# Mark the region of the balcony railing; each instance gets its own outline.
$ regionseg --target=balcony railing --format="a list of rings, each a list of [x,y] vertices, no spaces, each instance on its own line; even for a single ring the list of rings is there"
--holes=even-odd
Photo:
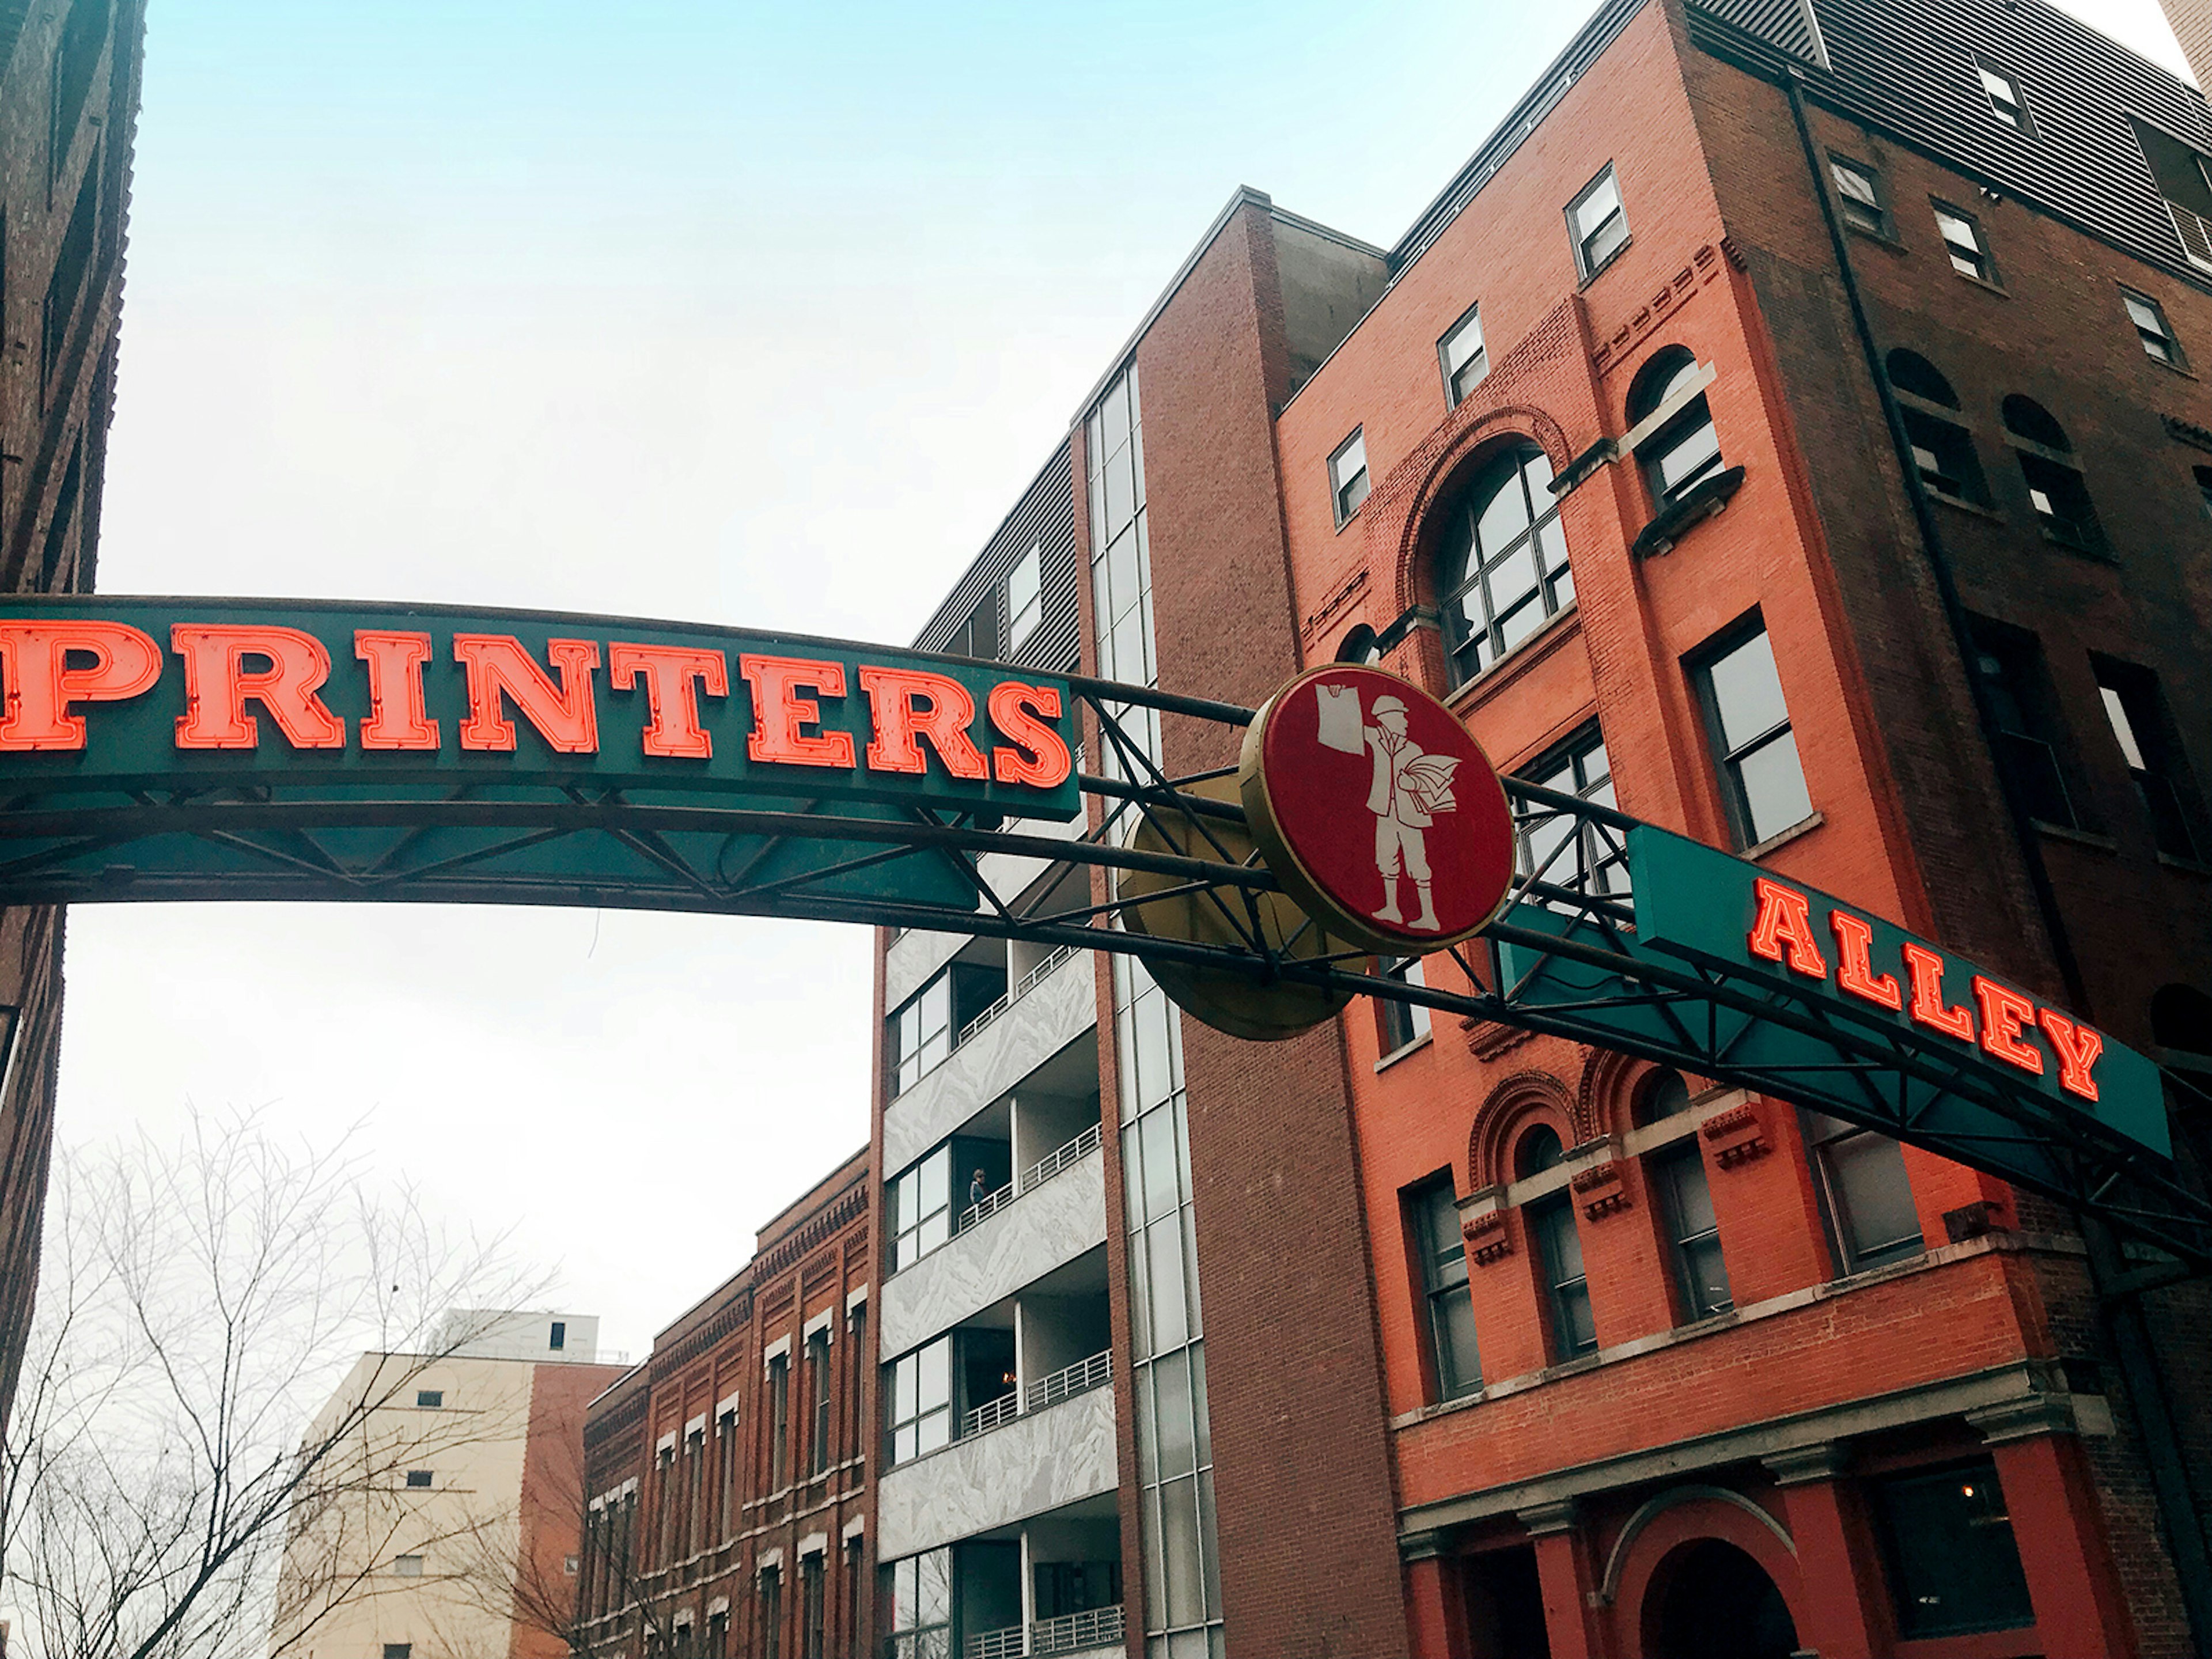
[[[1003,994],[960,1028],[952,1043],[955,1049],[966,1043],[1024,996],[1075,951],[1076,947],[1065,945],[1041,961]]]
[[[1095,1150],[1101,1144],[1101,1126],[1093,1123],[1078,1136],[1046,1156],[1012,1181],[961,1212],[954,1223],[953,1234],[957,1237]]]
[[[965,1645],[964,1659],[1020,1659],[1121,1644],[1124,1638],[1124,1608],[1117,1604],[1060,1617],[970,1635]]]
[[[1111,1380],[1110,1351],[1099,1352],[969,1411],[963,1420],[959,1437],[963,1440],[1006,1425],[1021,1415],[1035,1413],[1075,1395],[1107,1385]]]

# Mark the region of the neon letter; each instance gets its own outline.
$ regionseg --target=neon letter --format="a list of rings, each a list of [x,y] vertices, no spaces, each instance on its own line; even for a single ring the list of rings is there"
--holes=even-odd
[[[2022,1028],[2033,1029],[2036,1018],[2036,1006],[2029,999],[1978,974],[1972,981],[1972,990],[1979,1008],[1982,1025],[1981,1045],[1984,1051],[2024,1071],[2040,1075],[2045,1068],[2040,1049],[2019,1041]]]
[[[817,696],[842,697],[847,694],[844,667],[838,662],[740,653],[738,670],[748,684],[754,708],[755,728],[748,738],[748,757],[751,761],[848,769],[855,766],[854,738],[848,732],[833,730],[808,735],[801,727],[820,723],[822,717]],[[800,690],[814,692],[817,696],[798,696]]]
[[[0,751],[84,749],[87,739],[85,718],[70,712],[71,702],[124,701],[139,696],[157,684],[163,657],[155,640],[139,629],[112,622],[57,620],[0,622],[0,681],[4,681],[4,716],[0,716]],[[90,666],[70,667],[67,659],[71,652],[93,657]]]
[[[1942,985],[1944,964],[1940,954],[1909,941],[1901,946],[1911,984],[1910,1017],[1914,1022],[1964,1041],[1973,1042],[1975,1036],[1974,1019],[1968,1008],[1946,1006]]]
[[[1759,908],[1748,943],[1752,954],[1778,963],[1785,961],[1794,972],[1825,980],[1827,969],[1809,919],[1809,905],[1807,895],[1761,876],[1753,882]]]
[[[2038,1018],[2050,1040],[2059,1065],[2061,1087],[2083,1099],[2094,1102],[2100,1096],[2092,1072],[2104,1046],[2100,1034],[2086,1024],[2079,1024],[2049,1008],[2039,1009]]]
[[[515,728],[503,713],[501,697],[508,697],[556,751],[591,754],[599,749],[592,677],[599,664],[599,649],[594,641],[549,639],[548,659],[562,676],[558,687],[514,635],[457,634],[453,640],[454,658],[466,665],[469,713],[460,727],[460,746],[468,750],[511,751],[516,747]]]
[[[1869,951],[1874,932],[1863,920],[1838,908],[1831,912],[1830,922],[1838,945],[1837,981],[1840,990],[1893,1011],[1903,1006],[1902,991],[1895,976],[1887,974],[1875,975],[1871,969]]]
[[[608,665],[611,686],[617,690],[631,690],[640,672],[644,676],[649,718],[641,737],[642,751],[647,756],[699,759],[712,758],[712,737],[699,725],[696,685],[715,697],[727,696],[727,660],[720,650],[619,642],[609,645]]]
[[[975,711],[971,696],[959,682],[939,673],[863,665],[858,670],[860,685],[870,699],[874,735],[866,753],[868,769],[915,775],[925,773],[926,759],[915,738],[927,736],[946,771],[957,778],[981,781],[988,775],[988,765],[966,733]]]
[[[367,666],[372,712],[359,726],[359,743],[364,750],[436,750],[441,745],[440,723],[427,715],[422,678],[422,665],[432,654],[431,636],[426,632],[356,630],[356,655]]]
[[[258,748],[258,719],[244,708],[249,697],[261,702],[293,748],[343,748],[345,725],[315,694],[331,672],[331,659],[319,639],[297,629],[274,626],[177,623],[172,628],[172,646],[184,662],[186,711],[175,723],[175,746],[180,750]],[[263,658],[270,665],[267,669],[247,670],[247,657]]]
[[[1009,680],[993,687],[988,705],[991,723],[1016,747],[996,746],[992,752],[994,775],[999,781],[1046,789],[1055,787],[1066,780],[1073,768],[1072,756],[1059,732],[1042,720],[1057,719],[1061,714],[1061,698],[1056,687],[1033,687]]]

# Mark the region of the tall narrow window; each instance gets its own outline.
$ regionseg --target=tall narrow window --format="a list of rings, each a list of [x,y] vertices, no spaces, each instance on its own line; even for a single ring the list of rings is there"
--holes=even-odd
[[[811,1438],[809,1447],[809,1474],[817,1479],[827,1472],[830,1464],[831,1433],[830,1343],[827,1331],[817,1331],[807,1340],[805,1352],[811,1408]]]
[[[1994,286],[1997,279],[1985,236],[1978,221],[1969,213],[1939,202],[1933,204],[1936,220],[1951,264],[1959,274]]]
[[[895,1466],[948,1444],[951,1438],[951,1339],[948,1334],[895,1360],[890,1366],[890,1461]]]
[[[1329,459],[1328,467],[1335,521],[1340,527],[1352,517],[1366,498],[1370,489],[1364,441],[1364,428],[1357,428]]]
[[[658,1448],[654,1465],[654,1512],[651,1521],[654,1534],[653,1541],[657,1564],[663,1568],[676,1559],[676,1518],[678,1509],[676,1462],[676,1449],[672,1443]]]
[[[1891,1138],[1802,1108],[1800,1117],[1821,1202],[1843,1273],[1852,1273],[1917,1255],[1924,1246],[1899,1144]]]
[[[1628,397],[1626,412],[1632,428],[1662,416],[1660,424],[1637,441],[1635,453],[1656,509],[1664,510],[1723,467],[1720,448],[1706,396],[1700,388],[1705,378],[1688,349],[1671,346],[1655,355],[1638,374]]]
[[[1762,625],[1713,651],[1695,671],[1727,811],[1740,848],[1753,847],[1808,818],[1813,811],[1772,649]]]
[[[1448,512],[1437,556],[1437,582],[1454,684],[1467,683],[1492,665],[1573,600],[1574,588],[1557,500],[1548,488],[1553,476],[1548,457],[1534,444],[1518,444],[1490,461]]]
[[[2212,178],[2208,178],[2207,158],[2197,149],[2136,118],[2131,119],[2142,155],[2156,183],[2180,246],[2190,263],[2199,270],[2212,270]]]
[[[2070,546],[2093,550],[2102,544],[2102,534],[2085,482],[2075,459],[2069,439],[2054,416],[2035,401],[2014,393],[2004,398],[2001,412],[2009,439],[2017,452],[2032,507],[2049,536]]]
[[[949,1143],[935,1150],[893,1180],[889,1194],[890,1221],[893,1236],[892,1271],[901,1270],[950,1237],[951,1155]]]
[[[1945,377],[1925,357],[1903,349],[1892,351],[1887,360],[1887,378],[1897,398],[1919,479],[1929,492],[1954,500],[1986,506],[1988,494],[1971,437],[1958,419],[1959,398]]]
[[[1624,836],[1583,826],[1574,816],[1524,800],[1516,800],[1521,872],[1552,885],[1605,894],[1626,895],[1630,886]],[[1609,761],[1600,727],[1594,723],[1575,734],[1566,744],[1520,774],[1526,781],[1606,807],[1617,805]],[[1571,845],[1579,835],[1581,845]]]
[[[763,1659],[781,1659],[783,1620],[781,1567],[773,1565],[763,1571],[760,1577],[761,1639],[759,1646]]]
[[[1386,1000],[1376,1000],[1380,1053],[1386,1057],[1431,1034],[1431,1012],[1425,1006]],[[1407,985],[1424,986],[1420,957],[1382,957],[1378,963],[1378,976]]]
[[[1839,214],[1847,226],[1873,235],[1887,237],[1891,234],[1889,215],[1881,193],[1877,173],[1871,166],[1832,155],[1830,164]]]
[[[1976,66],[1980,85],[1991,113],[2003,125],[2032,135],[2034,128],[2017,79],[1984,60],[1977,59]]]
[[[2024,1627],[2034,1620],[2033,1608],[1994,1460],[1985,1457],[1942,1470],[1892,1475],[1869,1483],[1881,1526],[1899,1637],[1915,1640],[1968,1632]]]
[[[1578,195],[1566,210],[1579,277],[1588,280],[1606,266],[1628,242],[1629,230],[1613,167],[1610,164]]]
[[[781,1352],[767,1362],[767,1407],[769,1416],[770,1454],[770,1491],[780,1491],[790,1484],[789,1452],[789,1354]]]
[[[1563,1191],[1527,1206],[1527,1220],[1553,1316],[1556,1359],[1563,1362],[1595,1351],[1596,1345],[1594,1321],[1574,1209],[1569,1194]]]
[[[843,1551],[844,1570],[844,1626],[848,1632],[855,1633],[853,1638],[855,1653],[865,1652],[867,1649],[858,1633],[866,1629],[862,1603],[865,1581],[863,1538],[855,1535],[846,1539]]]
[[[706,1659],[729,1659],[729,1645],[728,1638],[729,1615],[726,1608],[709,1613],[707,1620],[707,1632],[705,1650]]]
[[[1688,1320],[1702,1319],[1734,1306],[1698,1138],[1692,1133],[1653,1157],[1647,1164],[1660,1204],[1672,1250],[1684,1311]]]
[[[1042,622],[1042,544],[1034,545],[1018,560],[1009,574],[1007,585],[1008,652],[1018,651]]]
[[[738,1413],[733,1407],[719,1413],[716,1421],[718,1510],[719,1522],[714,1541],[726,1542],[733,1538],[738,1529],[738,1502],[739,1448]]]
[[[2185,358],[2161,307],[2150,297],[2122,289],[2123,307],[2145,354],[2155,361],[2172,368],[2185,368]]]
[[[549,1350],[560,1352],[565,1349],[566,1327],[565,1322],[552,1322],[550,1328],[549,1340]]]
[[[2155,675],[2145,669],[2101,659],[2094,665],[2101,700],[2112,732],[2148,817],[2158,852],[2174,858],[2194,861],[2201,857],[2198,827],[2202,810]]]
[[[685,1436],[684,1451],[680,1556],[688,1559],[707,1547],[703,1507],[706,1487],[705,1429],[703,1425]]]
[[[933,977],[891,1017],[893,1096],[902,1093],[951,1054],[953,977],[950,968]]]
[[[897,1561],[884,1571],[884,1590],[890,1604],[886,1622],[890,1633],[889,1659],[945,1659],[951,1651],[951,1550],[942,1547]]]
[[[1976,627],[1977,670],[1980,673],[1997,726],[1997,762],[2021,793],[2031,817],[2039,822],[2064,829],[2081,828],[2062,760],[2055,702],[2039,646],[2033,636],[1985,623]]]
[[[1488,366],[1478,307],[1471,305],[1466,313],[1438,342],[1437,349],[1448,409],[1456,409],[1486,374]]]
[[[1480,1358],[1471,1300],[1469,1276],[1452,1178],[1447,1174],[1408,1194],[1407,1206],[1421,1265],[1422,1288],[1427,1308],[1438,1399],[1450,1399],[1480,1390],[1481,1384]]]
[[[800,1564],[801,1596],[801,1659],[824,1659],[825,1624],[823,1554],[815,1553],[803,1557]]]

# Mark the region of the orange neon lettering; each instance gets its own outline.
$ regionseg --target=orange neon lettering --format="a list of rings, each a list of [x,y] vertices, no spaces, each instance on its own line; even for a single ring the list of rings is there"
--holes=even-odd
[[[343,748],[345,724],[315,695],[332,669],[328,652],[318,638],[297,629],[274,626],[177,623],[172,628],[172,647],[183,659],[186,712],[175,723],[175,746],[179,749],[252,749],[258,745],[258,719],[245,709],[248,698],[260,702],[292,746],[300,749]],[[249,658],[264,659],[267,668],[248,669]]]
[[[859,670],[860,684],[870,700],[874,734],[866,750],[866,765],[871,770],[920,775],[926,771],[926,758],[916,738],[927,737],[946,772],[960,779],[981,780],[988,775],[988,765],[966,732],[975,714],[972,696],[957,680],[933,672],[862,665]]]
[[[2041,1049],[2019,1040],[2022,1030],[2034,1028],[2037,1007],[2030,999],[1978,974],[1972,980],[1972,988],[1981,1014],[1981,1046],[1985,1052],[2024,1071],[2040,1075],[2045,1070]]]
[[[60,620],[0,622],[0,683],[4,683],[4,714],[0,714],[0,751],[84,749],[88,737],[84,717],[70,711],[74,702],[121,702],[141,695],[158,683],[164,659],[157,643],[142,630],[114,622]],[[70,666],[71,655],[92,657],[90,665]]]
[[[1805,894],[1761,876],[1753,881],[1759,909],[1747,942],[1753,955],[1777,963],[1785,963],[1791,970],[1810,977],[1826,979],[1827,969],[1809,918],[1809,901]]]
[[[727,658],[717,649],[617,642],[609,646],[608,664],[611,683],[615,690],[629,690],[641,673],[644,678],[649,717],[641,736],[642,750],[647,756],[704,760],[713,757],[712,738],[699,724],[698,690],[718,697],[728,695]]]
[[[1902,991],[1895,976],[1886,973],[1877,975],[1871,970],[1870,947],[1874,937],[1872,928],[1858,917],[1839,909],[1832,911],[1830,921],[1838,946],[1837,981],[1840,990],[1892,1011],[1902,1009]]]
[[[504,713],[502,699],[509,700],[556,751],[566,753],[596,753],[599,745],[592,679],[601,658],[595,641],[549,639],[547,658],[561,677],[557,685],[514,635],[456,634],[453,646],[454,659],[465,665],[470,712],[459,730],[463,749],[510,752],[516,748],[515,727]]]
[[[844,697],[847,677],[838,662],[740,653],[739,672],[749,685],[754,713],[754,729],[748,738],[747,757],[755,762],[850,769],[856,763],[854,736],[843,731],[804,732],[805,726],[819,726],[822,717],[817,697]]]
[[[2084,1024],[2079,1024],[2050,1008],[2039,1008],[2037,1018],[2050,1041],[2059,1064],[2059,1079],[2062,1089],[2092,1103],[2100,1097],[2093,1071],[2105,1045],[2101,1034]]]
[[[428,715],[422,684],[422,665],[432,655],[432,637],[426,632],[362,630],[356,632],[356,654],[366,665],[370,699],[370,714],[359,724],[358,738],[363,750],[436,750],[441,745],[440,723]]]
[[[1062,705],[1059,690],[1008,681],[993,687],[987,707],[993,726],[1015,746],[995,746],[992,757],[994,776],[999,781],[1046,789],[1054,788],[1066,779],[1073,766],[1068,747],[1057,731],[1043,721],[1060,718]]]
[[[1907,1013],[1914,1022],[1964,1041],[1972,1042],[1976,1036],[1973,1016],[1966,1007],[1946,1006],[1942,983],[1944,963],[1940,954],[1909,941],[1901,945],[1911,992]]]

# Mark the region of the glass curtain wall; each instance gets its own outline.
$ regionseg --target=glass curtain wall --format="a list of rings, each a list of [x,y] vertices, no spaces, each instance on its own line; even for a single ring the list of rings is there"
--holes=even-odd
[[[1128,1389],[1138,1430],[1140,1530],[1143,1537],[1147,1659],[1221,1659],[1224,1649],[1205,1366],[1194,1236],[1181,1027],[1176,1013],[1140,963],[1117,955],[1112,963],[1122,1163],[1126,1191],[1133,1357]],[[1133,363],[1112,382],[1087,419],[1086,447],[1098,672],[1103,678],[1151,686],[1156,683],[1138,374]],[[1121,726],[1156,763],[1162,753],[1157,711],[1124,711]],[[1103,743],[1098,768],[1110,776],[1135,769]]]

